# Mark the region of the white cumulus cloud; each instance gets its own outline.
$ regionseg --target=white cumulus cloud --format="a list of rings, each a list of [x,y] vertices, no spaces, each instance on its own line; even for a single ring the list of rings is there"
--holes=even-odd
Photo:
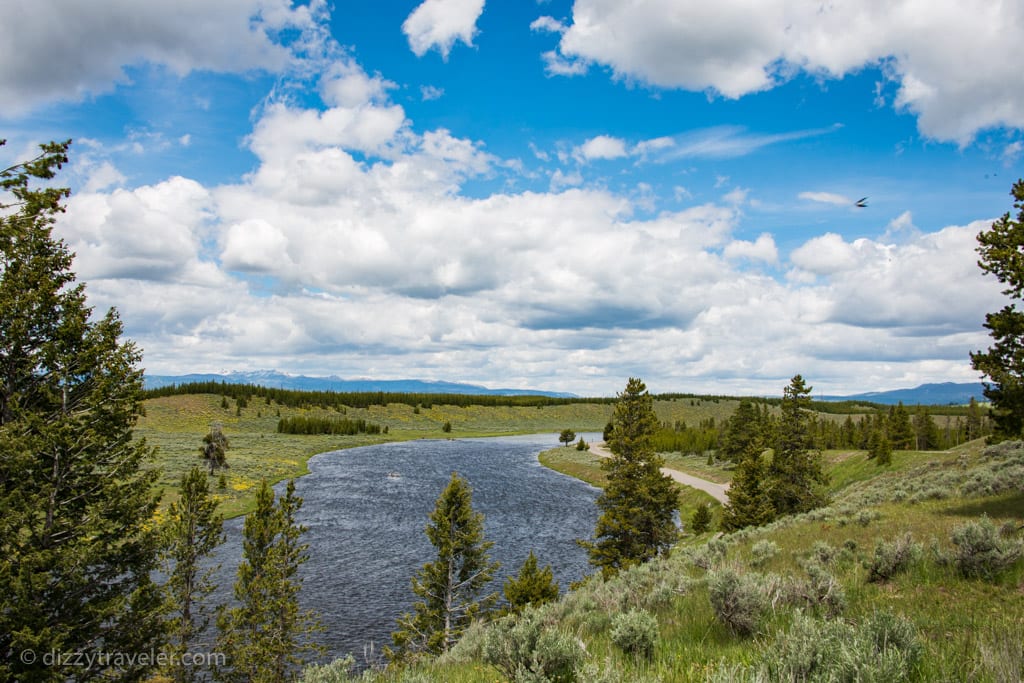
[[[407,37],[411,49],[416,55],[421,57],[432,48],[437,48],[445,60],[458,40],[469,46],[473,46],[473,39],[477,32],[476,23],[484,9],[485,0],[426,0],[415,8],[402,25],[402,29]]]
[[[887,80],[895,85],[894,106],[917,115],[920,131],[929,137],[967,144],[983,129],[1001,127],[1024,128],[1024,74],[1007,55],[1013,54],[1024,35],[1024,5],[1012,2],[995,3],[984,0],[897,0],[890,2],[793,3],[786,0],[703,2],[699,0],[639,0],[627,4],[602,0],[576,0],[571,23],[561,34],[557,50],[543,55],[553,74],[581,73],[590,62],[609,66],[617,78],[639,81],[661,87],[715,92],[731,99],[772,88],[801,70],[820,78],[839,78],[861,69],[880,66]]]
[[[576,151],[576,156],[582,160],[606,159],[605,160],[620,158],[627,156],[626,144],[624,140],[615,137],[604,135],[599,135],[584,142]]]
[[[4,115],[24,113],[41,104],[58,99],[77,99],[108,91],[127,78],[123,67],[147,63],[165,66],[180,77],[196,70],[245,73],[255,70],[282,71],[296,58],[279,38],[283,31],[309,32],[315,26],[317,14],[323,10],[323,3],[316,0],[308,6],[293,6],[290,0],[182,0],[172,3],[123,0],[96,0],[88,2],[62,2],[58,0],[42,0],[35,2],[9,4],[0,23],[0,98],[4,103]]]

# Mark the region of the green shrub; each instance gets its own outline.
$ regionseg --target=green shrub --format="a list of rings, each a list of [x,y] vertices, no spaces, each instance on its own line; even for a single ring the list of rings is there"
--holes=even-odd
[[[819,540],[814,543],[811,552],[811,559],[823,565],[829,564],[837,553],[836,549],[827,543]]]
[[[746,636],[757,632],[764,617],[768,611],[770,602],[761,581],[757,575],[740,573],[732,569],[727,568],[715,572],[710,575],[708,583],[710,601],[716,617],[737,635]]]
[[[766,648],[759,678],[772,681],[855,681],[859,683],[892,683],[913,679],[922,652],[914,627],[910,622],[887,613],[875,613],[859,628],[840,620],[816,620],[805,615],[798,615],[788,633],[779,635],[773,647]]]
[[[983,517],[978,521],[972,521],[955,528],[952,534],[952,542],[956,547],[953,558],[954,563],[961,575],[968,578],[979,578],[990,579],[1021,557],[1021,544],[1016,540],[1001,538],[998,529],[987,517]]]
[[[843,612],[846,606],[845,592],[842,586],[827,569],[816,562],[808,562],[805,567],[808,579],[801,581],[797,581],[792,585],[795,598],[809,606],[813,609],[831,617],[837,616]]]
[[[583,661],[585,654],[579,642],[570,636],[545,623],[540,612],[528,607],[521,615],[502,618],[488,626],[483,645],[483,660],[498,669],[510,680],[516,683],[531,683],[545,681],[556,683],[570,683],[575,680],[575,670]]]
[[[658,638],[658,623],[654,616],[645,610],[632,609],[628,612],[619,614],[612,619],[611,640],[620,650],[639,659],[651,660]]]
[[[355,664],[354,657],[350,654],[343,658],[336,659],[327,664],[306,666],[301,672],[300,683],[348,683],[358,678],[350,677]]]
[[[721,563],[725,559],[728,549],[728,544],[723,540],[716,538],[712,538],[705,544],[696,549],[690,551],[689,556],[690,562],[697,567],[706,570],[710,570]]]
[[[761,540],[754,544],[751,550],[752,559],[751,560],[751,565],[757,567],[762,566],[779,553],[779,545],[773,541],[767,540]]]
[[[911,534],[907,533],[891,542],[879,540],[876,544],[873,560],[864,563],[869,572],[868,582],[874,582],[887,581],[894,576],[906,570],[910,565],[921,557],[922,549],[920,544],[913,542]]]

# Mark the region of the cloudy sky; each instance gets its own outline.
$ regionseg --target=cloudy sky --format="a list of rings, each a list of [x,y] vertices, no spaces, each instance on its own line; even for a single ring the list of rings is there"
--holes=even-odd
[[[153,0],[94,0],[84,3],[38,0],[5,7],[0,44],[0,164],[24,158],[43,140],[74,138],[71,168],[59,179],[74,191],[57,231],[77,254],[76,270],[97,310],[116,305],[151,374],[264,369],[342,377],[422,378],[611,395],[638,375],[655,391],[780,394],[789,377],[801,372],[818,393],[847,393],[974,379],[967,353],[988,346],[983,314],[1003,305],[999,285],[976,268],[975,235],[1012,206],[1009,188],[1024,172],[1024,72],[1014,58],[1024,37],[1024,3],[983,0],[717,0],[333,0]]]

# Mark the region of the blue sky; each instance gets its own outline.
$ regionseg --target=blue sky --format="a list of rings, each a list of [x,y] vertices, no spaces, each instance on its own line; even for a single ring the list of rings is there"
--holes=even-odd
[[[0,29],[0,163],[26,157],[38,142],[73,137],[70,207],[56,229],[77,254],[76,269],[97,309],[116,305],[152,374],[259,369],[353,377],[440,379],[609,395],[638,375],[654,390],[776,394],[798,372],[822,393],[849,393],[944,381],[973,381],[967,353],[987,345],[983,314],[1003,304],[998,285],[976,268],[973,236],[1010,207],[1009,189],[1024,167],[1024,77],[1010,58],[1024,36],[1024,8],[979,0],[808,3],[671,0],[312,2],[241,0],[132,3],[104,0],[69,9],[53,0],[21,5]]]

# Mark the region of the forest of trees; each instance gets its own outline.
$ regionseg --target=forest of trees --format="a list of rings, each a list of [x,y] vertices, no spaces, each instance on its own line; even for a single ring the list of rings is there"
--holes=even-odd
[[[973,398],[966,408],[942,408],[941,414],[933,414],[934,408],[923,406],[906,407],[901,403],[895,406],[880,406],[869,412],[846,415],[842,421],[818,413],[823,403],[808,403],[806,409],[812,411],[808,428],[816,448],[824,450],[841,449],[869,450],[874,435],[879,432],[887,435],[895,450],[944,450],[992,433],[992,424],[985,411]],[[656,451],[665,453],[704,454],[712,451],[717,459],[735,460],[735,449],[729,446],[731,420],[718,422],[713,418],[706,418],[693,427],[680,420],[671,425],[662,422],[652,438]],[[760,399],[742,399],[738,410],[748,415],[742,422],[754,422],[767,433],[777,430],[780,417],[770,410],[771,402]]]
[[[374,434],[386,433],[386,428],[382,429],[379,424],[369,422],[364,419],[356,419],[310,416],[297,416],[286,418],[282,418],[278,421],[277,432],[284,434],[300,434],[304,435],[321,434],[343,435]]]

